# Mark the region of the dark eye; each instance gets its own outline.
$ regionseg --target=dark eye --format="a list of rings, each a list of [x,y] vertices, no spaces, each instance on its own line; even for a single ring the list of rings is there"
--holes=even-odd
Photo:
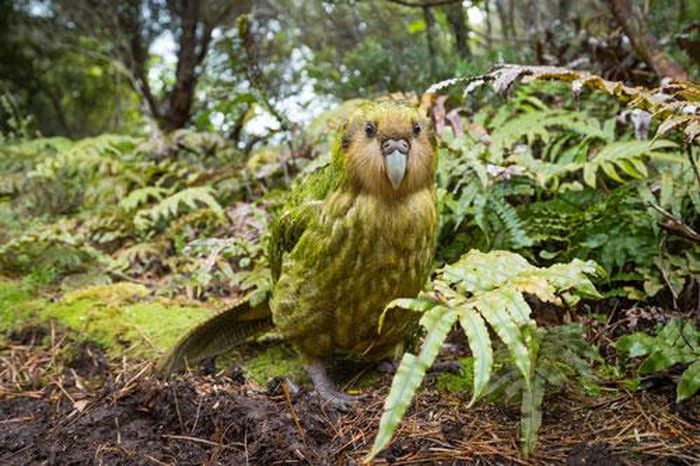
[[[416,123],[414,123],[412,129],[414,135],[417,136],[420,134],[422,128],[421,128],[420,124]]]
[[[376,135],[377,129],[374,123],[368,122],[365,127],[365,132],[368,137],[373,137]]]

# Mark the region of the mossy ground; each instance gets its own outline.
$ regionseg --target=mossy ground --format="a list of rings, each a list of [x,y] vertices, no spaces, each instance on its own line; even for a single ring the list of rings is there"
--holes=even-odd
[[[20,325],[26,325],[31,323],[32,318],[38,314],[43,304],[43,300],[37,299],[26,289],[17,283],[0,277],[0,329],[7,330],[13,329]]]
[[[0,278],[0,328],[3,334],[23,327],[46,324],[51,320],[77,331],[81,338],[98,344],[111,357],[127,356],[147,360],[155,360],[172,346],[183,334],[216,311],[200,305],[153,297],[147,288],[141,285],[123,282],[112,284],[91,286],[68,292],[55,301],[40,296],[31,287],[16,281]],[[302,364],[293,349],[279,341],[270,341],[263,336],[261,343],[254,343],[219,360],[220,367],[235,363],[239,365],[250,380],[262,386],[274,377],[288,377],[301,382],[306,380]]]
[[[93,286],[66,293],[54,302],[38,295],[25,285],[11,280],[0,280],[0,324],[4,331],[11,331],[30,324],[41,324],[51,320],[77,331],[79,335],[100,345],[111,356],[117,357],[126,354],[143,358],[154,358],[166,350],[189,328],[211,315],[213,310],[202,306],[181,304],[173,301],[152,298],[144,286],[126,283]]]
[[[4,333],[31,325],[42,325],[52,320],[76,331],[80,338],[98,344],[111,357],[127,356],[140,359],[155,360],[166,351],[188,330],[212,314],[216,310],[200,305],[153,297],[145,286],[125,282],[91,286],[67,292],[54,301],[39,295],[32,286],[0,277],[0,327]],[[277,377],[287,377],[299,383],[308,383],[303,366],[295,351],[272,333],[220,359],[216,363],[220,369],[237,364],[252,382],[262,385]],[[465,369],[461,374],[443,373],[436,378],[436,385],[439,390],[454,393],[471,391],[472,382],[471,357],[459,360]],[[376,384],[381,376],[372,370],[357,370],[352,374],[341,374],[340,380],[345,379],[349,390],[361,392]]]
[[[472,357],[465,357],[458,360],[459,364],[462,366],[462,370],[458,373],[444,372],[438,375],[436,379],[436,388],[440,391],[458,394],[461,393],[471,395],[473,386],[473,368],[474,362]]]
[[[256,351],[252,351],[247,354],[243,355],[241,365],[248,378],[254,382],[261,385],[276,377],[288,377],[297,381],[305,381],[306,377],[303,365],[293,349],[282,343],[278,342],[272,346]]]

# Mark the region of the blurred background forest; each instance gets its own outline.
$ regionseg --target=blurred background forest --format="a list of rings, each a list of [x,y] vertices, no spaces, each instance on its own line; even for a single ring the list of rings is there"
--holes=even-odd
[[[298,127],[339,101],[396,92],[423,92],[430,84],[446,78],[482,72],[495,63],[545,64],[587,70],[629,84],[656,84],[663,75],[677,78],[697,77],[700,46],[698,42],[700,6],[691,0],[585,0],[520,0],[474,1],[424,0],[307,2],[295,1],[164,1],[152,0],[115,2],[95,0],[43,1],[3,0],[1,5],[0,92],[3,96],[2,134],[84,137],[102,133],[143,134],[151,123],[166,131],[187,127],[202,131],[215,131],[247,152],[266,143],[273,133],[299,131]],[[239,20],[245,16],[249,26],[241,35]],[[257,115],[257,124],[248,124]]]
[[[485,343],[496,381],[487,394],[523,399],[522,450],[531,453],[540,425],[544,392],[573,384],[594,399],[618,397],[626,407],[579,430],[580,418],[545,419],[543,428],[562,440],[542,445],[541,458],[563,462],[576,441],[598,438],[600,423],[608,423],[614,452],[698,464],[700,412],[700,172],[698,166],[700,119],[700,2],[689,0],[383,0],[352,1],[94,0],[0,0],[0,331],[0,419],[16,419],[38,410],[28,402],[52,406],[28,424],[0,431],[0,461],[41,457],[25,447],[59,417],[102,404],[98,390],[116,390],[127,401],[109,406],[128,419],[139,419],[156,441],[138,446],[136,458],[185,457],[198,464],[220,443],[235,441],[222,452],[222,461],[242,465],[243,451],[234,443],[252,440],[250,456],[267,465],[303,452],[306,458],[359,459],[367,452],[381,413],[381,402],[372,405],[361,428],[317,427],[315,432],[338,430],[336,437],[300,447],[260,422],[220,436],[220,423],[236,422],[236,408],[208,412],[206,407],[234,401],[208,397],[202,423],[183,427],[182,417],[199,419],[203,378],[178,387],[191,398],[153,395],[164,407],[145,422],[140,416],[153,397],[132,381],[145,377],[146,367],[192,325],[243,297],[257,303],[269,294],[270,276],[265,255],[268,227],[294,182],[326,163],[340,122],[365,99],[399,99],[422,105],[435,118],[439,160],[437,175],[440,228],[433,283],[463,299],[476,299],[479,290],[448,281],[448,267],[479,278],[481,286],[527,294],[528,322],[511,341],[527,342],[534,370],[524,389],[504,347]],[[226,372],[230,391],[249,381],[258,387],[301,370],[294,352],[284,345],[262,344],[237,358],[244,372]],[[468,350],[461,339],[464,373],[432,383],[446,411],[462,409],[448,397],[473,390],[472,371],[487,354]],[[91,436],[81,445],[72,431],[59,429],[53,439],[74,462],[121,458],[118,448],[96,452]],[[520,462],[510,437],[517,424],[497,421],[475,429],[494,432],[494,447],[469,456]],[[270,384],[270,399],[262,410],[272,417],[287,408],[284,397]],[[553,289],[549,303],[538,302],[522,283],[536,283]],[[161,437],[164,424],[169,435],[197,435],[206,441],[184,445]],[[317,411],[295,399],[305,430]],[[666,387],[660,398],[637,398],[628,392]],[[522,268],[524,275],[496,283],[493,274]],[[90,432],[98,421],[75,414],[76,427]],[[422,411],[413,412],[413,429],[432,423]],[[627,427],[650,415],[655,421],[633,434]],[[409,444],[396,459],[426,451],[421,444]],[[463,453],[465,445],[441,436],[440,443]],[[300,424],[277,426],[293,438]],[[447,417],[471,423],[461,410]],[[377,389],[384,397],[387,379]]]

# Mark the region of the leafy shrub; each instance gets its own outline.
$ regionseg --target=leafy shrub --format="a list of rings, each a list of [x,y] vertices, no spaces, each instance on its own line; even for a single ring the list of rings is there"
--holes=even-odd
[[[696,266],[700,251],[696,232],[700,215],[700,177],[694,170],[697,148],[678,139],[644,139],[644,131],[619,119],[626,111],[595,93],[582,100],[579,84],[574,84],[574,94],[565,84],[537,83],[512,90],[512,98],[493,106],[494,97],[488,93],[476,112],[468,112],[470,102],[457,100],[455,109],[445,110],[443,97],[438,97],[438,129],[441,133],[438,178],[442,224],[438,253],[440,262],[451,262],[468,248],[514,250],[541,265],[578,258],[595,260],[605,268],[608,279],[600,288],[605,295],[641,300],[659,295],[660,300],[670,296],[675,306],[693,307],[694,303],[681,297],[698,285]],[[511,67],[490,74],[495,90],[504,90],[520,75],[529,73],[557,80],[556,71]],[[647,103],[649,109],[659,109],[661,118],[673,116],[683,104],[659,108],[646,101],[648,91],[638,88],[623,94]],[[602,82],[582,72],[580,79],[617,96],[614,83]],[[474,89],[487,80],[475,77],[465,91],[475,100]],[[576,72],[558,71],[570,81],[579,78]],[[658,133],[666,136],[670,119],[661,123]]]
[[[616,349],[629,358],[644,358],[639,367],[639,373],[645,375],[664,371],[678,364],[687,365],[678,383],[676,393],[678,403],[694,395],[700,388],[700,331],[690,322],[684,322],[678,318],[672,318],[654,337],[644,332],[639,332],[621,337],[615,343]]]
[[[11,143],[1,147],[4,156],[0,158],[0,194],[7,196],[8,201],[0,218],[0,223],[6,226],[7,238],[0,237],[0,270],[13,274],[22,274],[45,268],[56,271],[53,275],[60,281],[69,275],[97,269],[118,278],[173,272],[184,280],[194,277],[192,261],[181,254],[187,243],[221,235],[232,225],[224,207],[251,192],[240,164],[236,165],[237,151],[228,147],[219,136],[179,131],[169,136],[166,159],[146,140],[126,136],[108,135],[72,142],[62,139],[43,139]],[[186,282],[176,289],[193,289]],[[231,286],[239,287],[241,279],[236,279]],[[229,278],[237,276],[232,269]],[[202,289],[194,295],[202,296]]]

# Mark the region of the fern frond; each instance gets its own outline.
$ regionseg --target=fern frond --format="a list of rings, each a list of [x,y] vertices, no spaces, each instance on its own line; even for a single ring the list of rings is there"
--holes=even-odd
[[[684,158],[678,155],[665,152],[662,150],[678,147],[675,143],[665,140],[655,141],[620,141],[607,144],[591,160],[582,164],[583,172],[583,179],[588,186],[596,187],[596,172],[600,169],[610,178],[619,183],[625,183],[616,170],[618,169],[630,177],[640,179],[645,177],[648,173],[643,160],[643,156],[656,160],[680,163],[686,162]]]
[[[149,228],[154,224],[160,221],[168,221],[179,216],[180,212],[196,210],[202,205],[214,212],[218,218],[224,218],[223,208],[214,197],[212,189],[207,187],[190,187],[182,190],[162,199],[159,203],[152,207],[139,210],[134,217],[134,223],[139,229],[144,230]]]
[[[459,320],[468,338],[474,358],[474,390],[471,403],[478,399],[490,377],[492,366],[492,351],[485,322],[492,328],[509,351],[512,361],[519,371],[525,392],[523,396],[523,452],[530,453],[538,427],[543,384],[537,379],[539,339],[536,332],[536,324],[530,316],[531,311],[522,293],[532,294],[542,300],[561,305],[560,294],[567,292],[583,296],[598,296],[589,276],[600,274],[600,269],[595,263],[575,260],[567,264],[557,264],[549,268],[537,268],[517,254],[504,251],[493,251],[489,253],[470,251],[458,261],[439,270],[434,285],[434,292],[414,300],[408,299],[394,300],[387,308],[402,307],[414,312],[425,312],[420,324],[428,331],[419,355],[405,354],[386,400],[378,434],[367,460],[371,459],[388,444],[427,370],[455,321]]]

